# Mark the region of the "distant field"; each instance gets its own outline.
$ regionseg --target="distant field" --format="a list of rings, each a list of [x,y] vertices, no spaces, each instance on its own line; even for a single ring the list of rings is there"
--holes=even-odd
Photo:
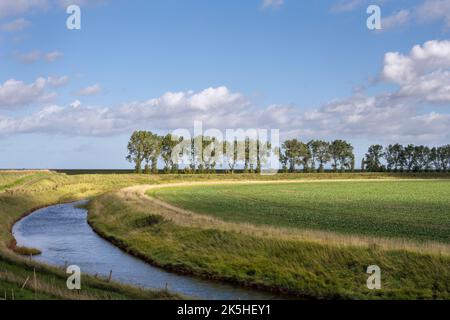
[[[450,181],[439,180],[431,181],[405,181],[339,182],[327,182],[251,185],[228,185],[162,188],[148,193],[174,205],[199,213],[212,215],[227,221],[242,222],[263,225],[333,231],[342,233],[414,239],[419,240],[431,240],[450,243]]]

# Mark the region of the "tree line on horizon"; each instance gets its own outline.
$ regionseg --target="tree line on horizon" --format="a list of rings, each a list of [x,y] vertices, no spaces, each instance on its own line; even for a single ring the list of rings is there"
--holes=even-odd
[[[450,145],[446,145],[438,147],[430,147],[422,145],[417,145],[409,144],[405,146],[398,144],[393,144],[389,145],[385,148],[380,144],[370,146],[362,162],[362,171],[379,172],[428,172],[432,171],[439,172],[448,172],[450,169]]]
[[[241,164],[243,173],[260,173],[267,153],[274,151],[278,153],[281,172],[324,172],[328,170],[335,172],[355,172],[355,162],[354,147],[347,141],[338,139],[333,141],[313,140],[305,143],[297,139],[292,139],[284,141],[279,149],[273,150],[269,142],[264,142],[247,138],[243,140],[225,141],[221,143],[213,137],[199,136],[187,139],[169,134],[161,136],[149,131],[135,131],[131,136],[127,146],[128,151],[127,160],[134,164],[136,173],[158,173],[158,160],[164,163],[163,173],[215,173],[218,165],[214,157],[219,151],[225,156],[224,171],[228,173],[234,173]],[[361,163],[361,171],[374,172],[411,172],[434,171],[445,172],[450,170],[450,145],[435,147],[393,144],[386,147],[375,145],[370,146]],[[189,160],[185,168],[180,168],[178,159],[185,157]],[[182,152],[176,148],[181,143],[185,144]],[[205,154],[202,150],[209,150]]]

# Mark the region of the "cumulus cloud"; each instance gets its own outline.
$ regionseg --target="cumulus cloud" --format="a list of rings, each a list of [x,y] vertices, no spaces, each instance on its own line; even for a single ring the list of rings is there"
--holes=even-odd
[[[433,40],[420,45],[415,45],[407,56],[397,52],[390,52],[385,55],[384,64],[381,76],[384,80],[394,83],[400,86],[398,95],[418,98],[428,102],[450,103],[450,41],[439,41]]]
[[[384,30],[393,29],[393,28],[402,26],[406,25],[409,21],[411,17],[411,13],[408,9],[403,9],[389,16],[383,17],[382,20],[382,29]]]
[[[42,60],[50,63],[54,62],[59,59],[63,56],[63,53],[56,51],[45,53],[44,53],[39,50],[32,50],[34,51],[23,53],[16,53],[15,55],[17,59],[21,62],[25,64],[28,64],[36,62]]]
[[[450,0],[421,0],[419,4],[400,9],[393,13],[388,13],[384,11],[382,6],[382,25],[384,30],[390,30],[413,22],[418,23],[422,23],[440,21],[444,22],[446,28],[450,28]],[[364,5],[377,4],[382,5],[389,0],[339,0],[331,6],[331,11],[336,13],[349,12],[358,9]]]
[[[394,141],[407,142],[430,141],[434,142],[443,141],[449,138],[450,115],[443,113],[420,113],[408,101],[393,94],[387,94],[375,96],[356,95],[345,99],[331,102],[315,110],[303,112],[293,107],[280,105],[273,105],[266,108],[259,108],[253,105],[250,100],[240,93],[234,93],[225,87],[207,89],[196,93],[191,91],[183,92],[169,92],[160,97],[141,102],[128,103],[116,108],[94,107],[84,107],[78,100],[67,106],[48,106],[29,116],[21,118],[0,118],[0,134],[15,133],[39,133],[95,136],[107,136],[128,133],[137,128],[156,130],[168,130],[180,128],[192,129],[194,120],[203,121],[205,128],[229,129],[234,128],[280,128],[284,137],[295,136],[305,139],[313,138],[362,137],[374,137]]]
[[[87,96],[94,95],[98,94],[102,92],[102,88],[101,85],[97,84],[94,85],[90,86],[89,86],[78,91],[77,94],[78,95],[83,96]]]
[[[44,59],[49,62],[53,62],[59,59],[63,56],[63,53],[58,51],[55,51],[47,53],[44,55]]]
[[[11,107],[29,105],[38,102],[47,102],[52,99],[56,95],[53,93],[48,93],[46,89],[47,85],[47,80],[43,78],[38,78],[32,84],[27,84],[22,81],[18,81],[14,79],[7,80],[2,84],[0,84],[0,107]]]
[[[0,0],[0,19],[17,16],[28,13],[31,11],[41,11],[57,6],[58,9],[60,7],[65,8],[70,5],[74,4],[85,7],[88,6],[94,6],[108,3],[110,0]]]
[[[281,7],[284,3],[284,0],[263,0],[262,4],[262,8],[277,8]]]
[[[337,138],[375,138],[388,142],[417,143],[447,143],[450,136],[450,114],[441,109],[425,111],[430,107],[450,106],[450,41],[438,41],[434,40],[413,47],[408,53],[387,52],[380,73],[380,80],[396,85],[395,90],[374,95],[368,95],[362,91],[344,99],[332,101],[317,108],[303,111],[292,106],[280,105],[272,105],[264,108],[256,105],[244,95],[224,87],[208,88],[201,91],[168,92],[159,97],[143,101],[130,102],[116,107],[84,106],[78,100],[66,106],[50,105],[28,116],[16,117],[0,117],[0,134],[36,132],[41,133],[94,136],[107,136],[127,133],[139,128],[153,130],[171,130],[179,128],[191,129],[194,121],[203,121],[205,128],[231,129],[236,128],[279,128],[284,137],[295,136],[303,139],[318,138],[330,139]]]
[[[139,127],[165,130],[191,126],[194,120],[202,120],[209,125],[224,128],[228,125],[240,125],[246,123],[255,123],[248,109],[249,103],[241,94],[231,92],[224,87],[206,89],[196,93],[191,91],[183,92],[169,92],[159,97],[145,101],[128,103],[116,108],[82,106],[80,102],[76,101],[67,106],[60,106],[54,105],[46,107],[29,116],[20,118],[0,118],[0,133],[25,133],[29,132],[56,133],[74,135],[107,135],[124,133]]]
[[[49,84],[54,87],[60,87],[65,85],[69,82],[69,78],[68,76],[54,77],[56,76],[51,76],[47,79]]]
[[[443,20],[447,28],[450,28],[450,0],[426,0],[416,8],[416,14],[417,18],[421,21],[432,21]]]
[[[44,9],[48,8],[49,4],[49,0],[0,0],[0,19],[10,16],[14,16],[22,14],[30,11],[36,9]]]
[[[31,24],[32,23],[23,18],[20,18],[4,24],[0,26],[0,29],[4,31],[12,32],[16,31],[20,31],[30,26]]]

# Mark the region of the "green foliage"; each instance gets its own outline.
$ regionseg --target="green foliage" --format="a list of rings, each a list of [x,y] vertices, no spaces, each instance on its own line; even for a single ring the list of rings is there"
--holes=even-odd
[[[427,172],[431,171],[442,172],[447,172],[450,168],[450,145],[429,148],[431,147],[421,145],[417,146],[410,144],[405,147],[399,144],[394,144],[385,148],[384,152],[378,149],[374,151],[373,147],[382,147],[380,146],[372,146],[366,156],[372,170],[369,171],[377,171],[380,167],[383,168],[379,160],[383,156],[386,163],[386,167],[388,171]]]
[[[368,171],[374,172],[378,172],[383,171],[384,167],[381,163],[381,158],[385,155],[383,151],[383,146],[379,145],[373,145],[369,147],[368,153],[366,153],[365,158],[365,169]]]
[[[354,161],[353,146],[349,143],[343,140],[335,140],[330,143],[329,150],[331,157],[333,161],[332,166],[334,172],[340,171],[343,172],[347,169],[351,169],[353,161]]]

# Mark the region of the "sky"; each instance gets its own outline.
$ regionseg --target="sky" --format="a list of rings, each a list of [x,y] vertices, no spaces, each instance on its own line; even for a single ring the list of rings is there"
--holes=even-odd
[[[120,169],[133,167],[125,160],[128,137],[135,130],[149,130],[162,134],[181,128],[192,129],[195,121],[203,121],[203,128],[231,129],[240,128],[279,129],[283,139],[296,138],[305,141],[312,139],[346,139],[354,145],[357,158],[361,159],[370,144],[407,143],[437,145],[450,144],[450,0],[327,0],[309,1],[287,0],[89,0],[0,0],[0,168],[49,168]],[[369,30],[366,23],[368,6],[373,4],[381,8],[382,30]],[[68,30],[66,7],[76,3],[81,9],[81,30]]]

